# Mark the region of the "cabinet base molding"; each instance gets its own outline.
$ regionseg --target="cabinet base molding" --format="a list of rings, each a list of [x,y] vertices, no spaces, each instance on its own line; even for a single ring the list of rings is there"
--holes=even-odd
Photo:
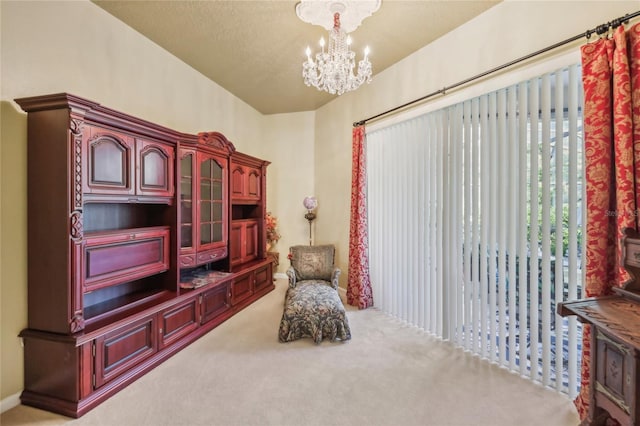
[[[270,260],[265,260],[230,275],[228,280],[186,292],[173,300],[104,328],[71,336],[26,329],[21,332],[25,349],[25,389],[20,396],[20,403],[75,418],[80,417],[151,370],[225,321],[275,289],[272,278],[257,287],[252,286],[251,294],[234,305],[227,305],[226,309],[217,308],[215,316],[207,316],[202,300],[205,293],[233,287],[235,277],[259,276],[264,267],[271,278],[272,265]],[[139,324],[144,324],[146,319],[159,319],[164,313],[173,312],[181,305],[186,305],[190,300],[198,304],[196,326],[187,333],[162,348],[158,341],[162,333],[160,320],[155,321],[156,330],[151,330],[155,336],[150,343],[152,352],[133,363],[101,385],[96,385],[96,377],[109,361],[100,356],[99,340],[108,340],[108,336],[116,334],[115,344],[125,341],[124,348],[117,348],[116,353],[121,354],[123,359],[134,358],[139,349],[139,342],[132,340],[131,345],[125,340]]]

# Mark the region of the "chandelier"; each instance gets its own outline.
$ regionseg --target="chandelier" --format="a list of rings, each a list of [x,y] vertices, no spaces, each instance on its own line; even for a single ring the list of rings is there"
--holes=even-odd
[[[326,21],[330,21],[326,12],[332,13],[333,25],[329,30],[328,47],[325,51],[325,41],[322,37],[320,41],[321,51],[315,55],[315,61],[312,57],[310,47],[306,49],[307,60],[303,64],[302,75],[307,86],[313,86],[328,93],[341,95],[346,92],[357,89],[362,83],[371,81],[372,67],[368,57],[369,47],[365,47],[363,59],[358,62],[357,73],[354,73],[355,63],[355,54],[350,48],[352,42],[351,38],[341,25],[341,15],[346,17],[348,27],[355,30],[362,20],[378,9],[381,1],[335,1],[303,0],[296,8],[298,16],[304,21],[325,26]]]

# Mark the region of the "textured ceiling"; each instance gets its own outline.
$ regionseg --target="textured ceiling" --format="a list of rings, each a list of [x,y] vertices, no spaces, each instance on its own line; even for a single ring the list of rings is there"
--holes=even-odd
[[[91,0],[97,5],[136,30],[262,113],[267,114],[315,110],[336,97],[305,85],[301,75],[305,48],[309,45],[314,52],[318,50],[318,40],[328,34],[322,27],[302,22],[295,14],[296,1],[282,0],[247,1],[243,0],[223,1],[145,1]],[[357,61],[361,58],[363,49],[367,44],[372,51],[369,56],[373,66],[373,78],[379,72],[495,5],[500,1],[426,0],[383,0],[380,9],[364,21],[360,27],[351,34]]]

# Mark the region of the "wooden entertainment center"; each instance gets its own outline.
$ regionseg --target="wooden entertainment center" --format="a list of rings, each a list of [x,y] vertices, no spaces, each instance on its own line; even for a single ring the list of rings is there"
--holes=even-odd
[[[23,331],[25,374],[21,403],[73,417],[81,416],[231,316],[274,289],[272,258],[266,254],[266,169],[269,162],[240,153],[220,132],[185,134],[118,112],[77,96],[64,93],[15,100],[28,116],[28,328]]]

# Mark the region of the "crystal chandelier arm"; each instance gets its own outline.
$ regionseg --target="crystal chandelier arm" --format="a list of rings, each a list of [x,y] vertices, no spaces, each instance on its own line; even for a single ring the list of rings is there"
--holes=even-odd
[[[340,28],[340,13],[334,13],[334,26],[329,33],[328,51],[324,51],[324,37],[320,42],[322,50],[316,54],[316,60],[312,59],[310,47],[306,49],[307,61],[303,63],[303,78],[306,85],[315,87],[319,90],[323,90],[329,93],[340,95],[348,91],[357,89],[362,83],[371,81],[371,64],[368,59],[369,49],[365,49],[364,59],[358,62],[358,68],[357,75],[354,74],[355,62],[355,53],[350,49],[351,39],[349,35]]]

